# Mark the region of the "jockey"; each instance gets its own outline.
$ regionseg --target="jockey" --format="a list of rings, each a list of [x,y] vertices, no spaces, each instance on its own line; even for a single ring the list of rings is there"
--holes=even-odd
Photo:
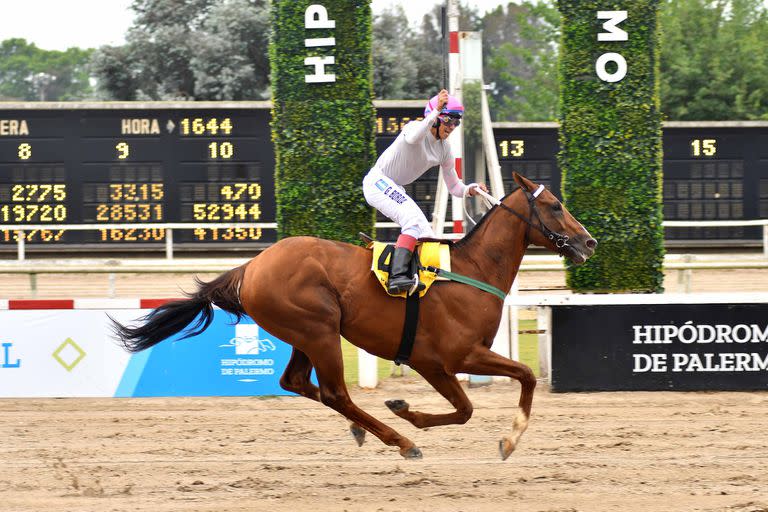
[[[444,180],[450,193],[456,197],[473,196],[477,193],[475,186],[487,192],[486,185],[474,183],[466,185],[460,180],[454,167],[454,158],[447,138],[460,123],[464,112],[464,106],[444,89],[427,103],[424,113],[424,120],[412,121],[405,125],[396,139],[382,154],[363,180],[363,192],[368,203],[401,226],[401,233],[397,240],[392,258],[388,286],[389,293],[395,294],[415,288],[418,278],[408,275],[408,268],[418,238],[435,238],[434,233],[424,214],[403,187],[413,182],[433,166],[440,165]]]

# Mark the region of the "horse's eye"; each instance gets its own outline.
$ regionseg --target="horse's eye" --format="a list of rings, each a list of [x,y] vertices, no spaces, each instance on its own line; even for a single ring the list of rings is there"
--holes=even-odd
[[[553,204],[552,209],[554,211],[560,211],[562,210],[562,206],[560,202]]]

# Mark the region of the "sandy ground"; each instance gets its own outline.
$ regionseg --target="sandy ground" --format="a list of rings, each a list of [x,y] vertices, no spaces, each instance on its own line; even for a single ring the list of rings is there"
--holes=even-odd
[[[388,379],[377,390],[352,389],[352,396],[361,406],[412,439],[425,452],[422,461],[407,461],[372,437],[358,449],[341,417],[323,406],[303,398],[46,399],[0,400],[0,511],[194,511],[308,511],[318,512],[357,511],[569,511],[768,511],[768,431],[765,427],[768,393],[639,392],[551,394],[542,383],[537,390],[532,420],[518,450],[504,463],[497,454],[497,441],[510,430],[518,394],[517,384],[505,382],[468,390],[476,411],[468,424],[419,430],[391,414],[382,403],[387,398],[406,398],[414,408],[439,413],[449,406],[416,375]]]
[[[468,424],[420,430],[392,415],[382,402],[393,397],[407,399],[415,411],[446,412],[450,406],[416,375],[385,380],[377,390],[351,389],[354,401],[413,440],[424,452],[424,460],[408,462],[369,434],[367,443],[359,449],[348,432],[346,421],[328,408],[303,398],[0,399],[0,512],[217,511],[363,512],[522,511],[528,512],[663,511],[768,512],[768,392],[635,392],[552,394],[542,382],[537,389],[532,420],[518,450],[504,463],[497,454],[497,441],[510,431],[518,397],[518,384],[505,382],[467,390],[476,412]],[[691,274],[692,291],[768,291],[768,270],[718,270]],[[191,290],[191,275],[137,276],[119,274],[112,285],[116,296],[139,297],[179,296],[179,289]],[[107,277],[65,276],[39,276],[36,298],[106,296]],[[564,286],[563,273],[529,272],[521,274],[521,289]],[[4,298],[31,298],[27,276],[4,276]],[[668,272],[664,283],[668,292],[683,291],[679,272]]]

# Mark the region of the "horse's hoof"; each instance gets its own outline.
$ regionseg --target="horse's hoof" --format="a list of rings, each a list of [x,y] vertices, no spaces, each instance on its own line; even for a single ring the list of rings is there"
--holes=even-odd
[[[408,409],[409,406],[407,402],[403,400],[386,400],[385,404],[392,412],[396,413],[401,412]]]
[[[401,454],[405,459],[414,460],[423,458],[423,455],[420,449],[414,446],[404,451],[404,453],[401,449]]]
[[[363,445],[365,441],[366,431],[357,424],[350,424],[350,431],[356,442],[359,447]]]
[[[515,446],[509,439],[505,437],[499,441],[499,450],[502,460],[506,460],[513,452],[515,450]]]

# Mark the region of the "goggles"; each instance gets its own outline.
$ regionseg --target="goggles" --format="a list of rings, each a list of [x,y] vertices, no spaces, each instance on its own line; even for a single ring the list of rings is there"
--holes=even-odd
[[[443,124],[447,126],[451,126],[458,127],[461,123],[461,118],[460,118],[445,114],[441,115],[438,115],[437,119]]]

